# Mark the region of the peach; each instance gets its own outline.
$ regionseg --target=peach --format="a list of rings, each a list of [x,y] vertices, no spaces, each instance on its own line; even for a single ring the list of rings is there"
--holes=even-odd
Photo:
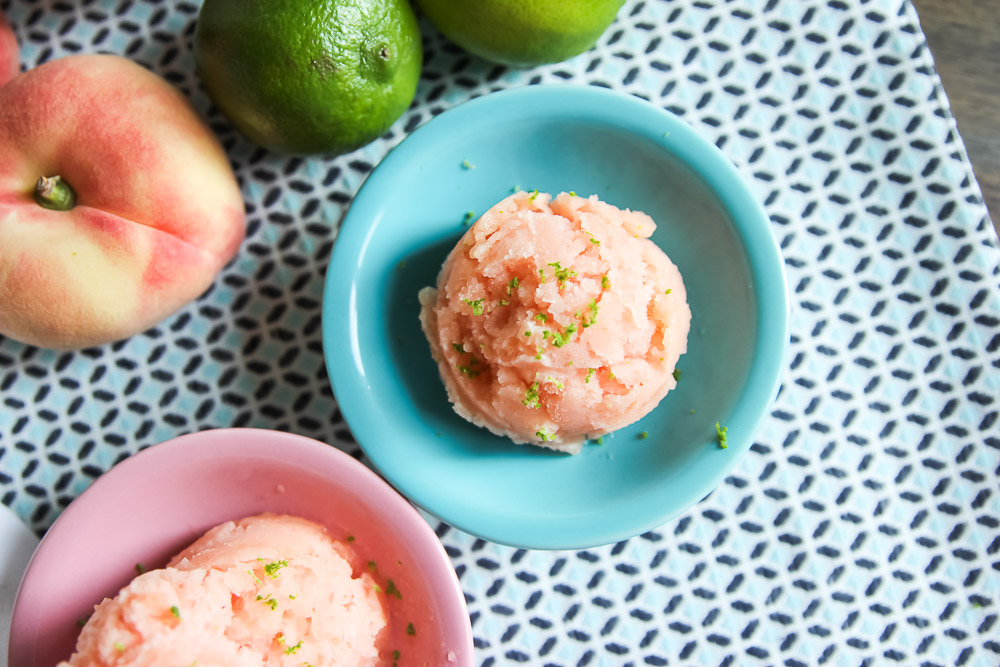
[[[17,42],[13,32],[6,20],[2,11],[0,11],[0,87],[14,77],[19,71],[19,54]]]
[[[245,232],[245,215],[241,193],[221,145],[182,95],[164,80],[126,59],[108,55],[75,55],[52,61],[15,77],[0,89],[0,334],[34,345],[68,350],[125,338],[150,327],[206,290],[240,245]]]

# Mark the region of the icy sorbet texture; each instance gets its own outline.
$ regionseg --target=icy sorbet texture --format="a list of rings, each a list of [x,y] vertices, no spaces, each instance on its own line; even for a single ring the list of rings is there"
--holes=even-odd
[[[597,199],[563,193],[552,199],[549,194],[517,192],[492,207],[471,226],[444,262],[436,287],[420,291],[422,326],[457,414],[517,443],[531,443],[577,454],[584,440],[611,432],[643,418],[677,384],[672,371],[686,348],[691,316],[681,275],[661,249],[649,239],[656,225],[645,213],[616,208]]]
[[[367,575],[354,579],[346,546],[333,541],[319,524],[284,515],[262,515],[217,526],[174,558],[165,569],[150,570],[137,577],[113,599],[103,600],[82,630],[73,657],[59,666],[184,667],[191,665],[244,667],[267,665],[362,666],[379,665],[378,638],[386,624],[386,615]]]

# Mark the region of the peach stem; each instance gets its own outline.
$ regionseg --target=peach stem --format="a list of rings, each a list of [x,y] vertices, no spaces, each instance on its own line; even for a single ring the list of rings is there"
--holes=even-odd
[[[35,202],[45,208],[60,211],[69,211],[76,205],[77,196],[72,187],[64,180],[59,175],[49,177],[42,176],[36,184],[34,195]]]

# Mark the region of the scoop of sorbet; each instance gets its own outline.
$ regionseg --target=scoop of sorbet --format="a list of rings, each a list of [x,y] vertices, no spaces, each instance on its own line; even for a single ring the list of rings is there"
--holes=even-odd
[[[198,666],[257,667],[263,664],[290,667],[304,664],[351,667],[381,665],[376,641],[386,624],[384,611],[367,575],[354,579],[345,546],[334,542],[318,524],[291,516],[263,515],[216,526],[171,561],[167,568],[141,573],[114,598],[102,601],[81,632],[74,655],[58,667],[175,667]]]
[[[680,272],[657,245],[648,239],[657,226],[645,213],[619,209],[596,199],[562,193],[552,200],[549,194],[518,192],[496,204],[476,221],[445,260],[436,287],[420,290],[421,322],[450,399],[458,415],[514,442],[540,445],[572,453],[579,452],[583,441],[617,430],[644,417],[676,384],[672,371],[686,348],[691,316]]]

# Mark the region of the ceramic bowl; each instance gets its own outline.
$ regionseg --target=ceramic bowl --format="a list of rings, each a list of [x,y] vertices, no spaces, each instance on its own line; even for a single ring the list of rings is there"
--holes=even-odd
[[[428,523],[410,504],[363,464],[329,445],[286,433],[249,429],[221,429],[188,435],[151,447],[116,465],[69,505],[43,538],[25,573],[14,605],[9,650],[9,664],[24,667],[49,667],[71,656],[79,630],[78,619],[86,618],[103,598],[113,596],[135,576],[137,562],[148,568],[159,567],[210,528],[221,523],[266,512],[297,515],[323,524],[334,539],[344,540],[349,534],[359,563],[374,560],[380,564],[380,573],[392,578],[406,595],[387,604],[393,644],[404,645],[410,658],[423,657],[430,664],[472,666],[473,653],[471,627],[464,596],[446,553]],[[412,637],[405,634],[406,623],[417,619],[423,631]]]
[[[682,120],[642,100],[596,87],[529,86],[488,95],[459,105],[430,120],[399,144],[368,177],[342,223],[328,273],[323,306],[323,340],[329,374],[344,417],[370,460],[392,484],[415,503],[450,524],[485,539],[526,548],[580,548],[620,541],[658,526],[710,493],[746,452],[775,395],[787,345],[788,298],[782,262],[769,221],[732,164]],[[687,287],[693,322],[687,352],[677,365],[683,373],[678,386],[645,418],[573,456],[513,443],[466,422],[453,412],[418,321],[418,289],[435,284],[442,262],[465,230],[467,212],[481,213],[516,188],[549,192],[572,191],[650,214],[659,226],[652,238],[679,267]],[[727,427],[727,449],[718,446],[716,424]]]

